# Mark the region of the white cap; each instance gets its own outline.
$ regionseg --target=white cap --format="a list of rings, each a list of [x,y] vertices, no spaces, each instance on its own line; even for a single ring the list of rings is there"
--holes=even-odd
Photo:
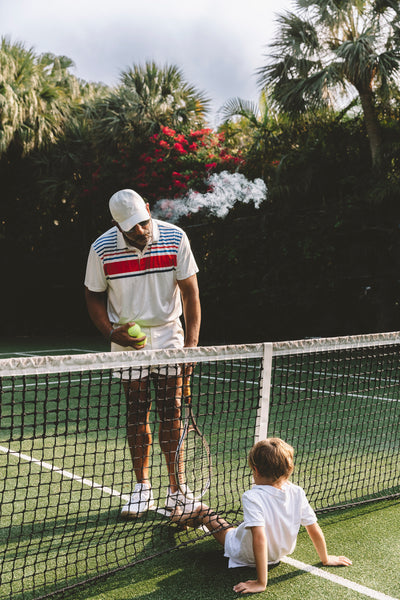
[[[125,189],[117,192],[110,198],[109,207],[112,217],[120,226],[123,231],[128,231],[140,222],[147,221],[150,217],[146,204],[142,197],[134,191],[130,189]]]

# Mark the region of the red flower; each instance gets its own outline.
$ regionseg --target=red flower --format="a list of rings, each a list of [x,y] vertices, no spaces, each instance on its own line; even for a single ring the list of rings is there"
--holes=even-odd
[[[175,143],[174,146],[175,149],[179,152],[183,154],[188,152],[183,148],[182,144],[178,143]]]
[[[186,188],[187,187],[186,184],[180,181],[175,179],[176,180],[173,180],[174,185],[177,187],[182,187]]]
[[[195,131],[191,131],[191,135],[194,137],[201,137],[211,133],[212,130],[208,128],[203,128],[205,129]]]
[[[180,134],[175,137],[175,140],[180,143],[188,143],[184,135],[182,134]]]
[[[161,128],[162,133],[163,133],[168,136],[174,136],[176,133],[176,131],[168,127],[164,127],[166,126],[162,127]]]

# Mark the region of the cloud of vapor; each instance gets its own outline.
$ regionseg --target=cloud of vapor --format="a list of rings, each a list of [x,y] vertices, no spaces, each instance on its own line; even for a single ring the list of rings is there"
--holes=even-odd
[[[211,174],[206,183],[211,190],[205,193],[200,193],[190,190],[183,198],[172,199],[160,199],[152,209],[152,216],[175,223],[182,217],[202,211],[206,214],[216,216],[220,218],[225,218],[236,202],[248,203],[253,202],[257,209],[267,197],[267,189],[263,180],[257,179],[249,181],[243,174],[224,172]]]

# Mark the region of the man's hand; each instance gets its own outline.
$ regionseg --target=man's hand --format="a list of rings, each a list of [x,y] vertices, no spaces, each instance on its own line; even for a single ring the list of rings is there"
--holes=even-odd
[[[264,591],[266,589],[266,585],[257,581],[259,580],[247,580],[249,581],[239,583],[233,587],[233,590],[238,593],[255,593]]]
[[[111,337],[111,341],[121,346],[128,347],[132,347],[138,350],[143,349],[142,342],[146,339],[146,335],[144,334],[139,337],[133,337],[128,334],[128,329],[132,326],[133,322],[130,322],[114,329]]]

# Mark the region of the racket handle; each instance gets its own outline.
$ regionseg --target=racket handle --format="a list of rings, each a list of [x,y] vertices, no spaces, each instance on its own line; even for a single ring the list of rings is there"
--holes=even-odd
[[[186,398],[190,397],[191,395],[191,389],[190,380],[190,376],[185,376],[183,379],[183,397]]]

